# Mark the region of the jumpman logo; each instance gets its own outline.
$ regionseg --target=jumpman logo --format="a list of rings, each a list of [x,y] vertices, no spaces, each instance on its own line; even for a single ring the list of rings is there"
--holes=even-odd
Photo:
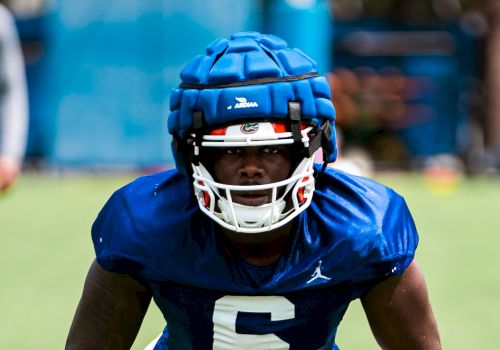
[[[326,280],[330,280],[332,278],[323,275],[321,271],[321,268],[322,260],[320,260],[317,267],[316,266],[315,270],[311,276],[313,277],[308,281],[306,283],[308,284],[312,282],[317,279],[321,278]]]

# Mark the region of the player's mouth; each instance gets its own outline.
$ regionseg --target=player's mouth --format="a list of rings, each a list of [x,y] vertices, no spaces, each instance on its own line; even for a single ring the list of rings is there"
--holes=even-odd
[[[234,202],[240,204],[250,206],[258,206],[266,204],[271,202],[271,197],[272,191],[257,191],[253,192],[241,191],[232,193],[231,195]]]

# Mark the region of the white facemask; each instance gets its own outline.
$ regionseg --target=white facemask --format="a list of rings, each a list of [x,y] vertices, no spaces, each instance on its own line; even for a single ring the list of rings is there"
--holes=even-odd
[[[193,165],[193,174],[195,194],[201,210],[220,225],[233,231],[247,233],[258,233],[273,230],[286,224],[296,217],[310,205],[314,189],[314,155],[303,159],[289,178],[278,182],[260,185],[229,185],[216,182],[203,164]],[[275,132],[272,123],[251,123],[229,126],[224,135],[207,135],[203,137],[202,147],[248,147],[271,146],[293,143],[292,133],[288,132]],[[271,190],[272,194],[270,202],[259,206],[249,206],[233,202],[232,193],[239,193],[260,191]],[[311,128],[307,128],[302,131],[304,145],[309,141],[308,134]],[[286,207],[290,208],[285,212]]]

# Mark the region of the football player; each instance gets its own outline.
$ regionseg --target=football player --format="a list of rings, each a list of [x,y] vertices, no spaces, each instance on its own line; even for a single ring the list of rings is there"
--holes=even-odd
[[[392,190],[368,179],[353,176],[325,166],[337,157],[334,125],[335,115],[326,78],[318,75],[314,61],[299,50],[290,48],[279,37],[245,31],[211,43],[204,54],[194,58],[181,73],[181,84],[172,93],[168,126],[173,138],[172,147],[177,169],[140,178],[115,192],[99,214],[91,230],[97,258],[91,266],[67,341],[67,349],[128,349],[132,344],[152,298],[168,322],[153,349],[338,349],[335,340],[338,326],[351,301],[360,298],[376,340],[383,349],[440,349],[440,341],[422,273],[414,259],[418,238],[414,223],[404,200]],[[319,149],[323,152],[324,165],[313,163]]]

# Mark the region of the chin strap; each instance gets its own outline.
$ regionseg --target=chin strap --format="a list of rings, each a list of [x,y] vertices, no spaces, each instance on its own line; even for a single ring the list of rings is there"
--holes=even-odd
[[[218,205],[221,210],[220,218],[226,222],[240,228],[256,228],[267,227],[277,222],[281,219],[284,208],[285,210],[286,203],[282,198],[275,203],[275,210],[270,210],[271,204],[267,204],[260,206],[248,206],[237,203],[230,204],[224,199],[218,199]]]

